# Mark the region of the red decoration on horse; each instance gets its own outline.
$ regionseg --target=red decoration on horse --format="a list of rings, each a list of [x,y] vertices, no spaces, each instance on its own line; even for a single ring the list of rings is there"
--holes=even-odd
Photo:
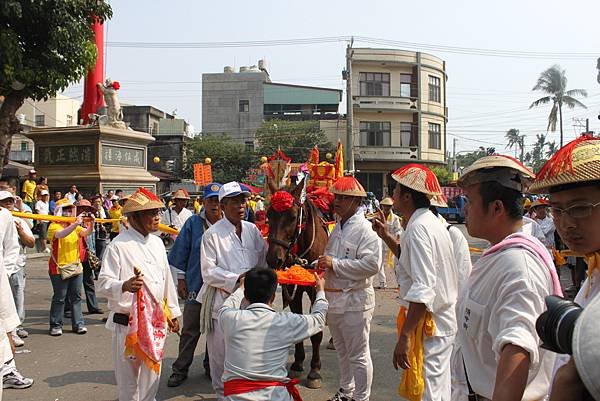
[[[294,198],[289,192],[283,191],[277,191],[271,198],[271,206],[275,211],[280,213],[286,211],[290,209],[294,203]]]

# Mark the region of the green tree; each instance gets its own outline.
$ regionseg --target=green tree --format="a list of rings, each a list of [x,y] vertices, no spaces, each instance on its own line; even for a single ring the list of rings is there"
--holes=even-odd
[[[472,152],[456,155],[457,163],[458,168],[464,168],[469,166],[479,159],[486,156],[495,154],[497,150],[493,147],[483,148],[485,147],[479,147],[478,150]]]
[[[546,141],[547,135],[545,134],[536,134],[536,140],[532,150],[525,155],[525,161],[535,173],[543,166],[543,164],[548,160],[544,157],[546,156],[545,147],[548,145]]]
[[[567,78],[563,69],[558,65],[554,65],[543,72],[542,72],[536,84],[533,88],[534,92],[538,90],[549,95],[538,99],[531,104],[529,109],[552,102],[552,108],[548,117],[548,122],[547,131],[555,132],[557,122],[559,123],[560,131],[560,147],[563,147],[563,125],[562,110],[563,104],[570,109],[577,107],[587,108],[584,104],[573,97],[578,96],[587,97],[587,92],[583,89],[577,89],[567,90]]]
[[[435,174],[441,186],[445,186],[446,185],[451,181],[452,177],[450,172],[444,167],[432,166],[434,167],[430,167],[431,171]]]
[[[73,0],[3,0],[0,9],[0,93],[5,97],[0,107],[0,171],[7,162],[12,135],[19,132],[20,127],[15,114],[27,98],[38,100],[46,99],[65,89],[69,85],[80,80],[95,62],[97,54],[91,25],[95,17],[102,21],[112,17],[112,9],[105,1]]]
[[[256,138],[258,145],[258,153],[264,156],[268,156],[272,154],[279,148],[291,158],[293,162],[306,162],[309,151],[316,145],[319,149],[322,160],[327,152],[335,152],[335,148],[333,144],[328,141],[324,133],[320,130],[318,121],[300,121],[270,120],[263,123],[262,127],[256,132]]]
[[[508,130],[505,137],[508,141],[506,148],[510,149],[514,147],[515,153],[515,158],[519,157],[520,161],[523,162],[524,156],[524,141],[525,135],[520,135],[519,130],[513,128]],[[517,150],[520,150],[519,156],[517,156]]]
[[[198,163],[203,163],[206,157],[211,158],[213,180],[222,183],[233,181],[239,181],[246,177],[247,170],[252,167],[258,165],[259,161],[255,153],[246,149],[245,145],[224,134],[216,135],[201,135],[197,136],[186,145],[186,151],[188,162],[183,174],[187,178],[193,178],[193,164]]]

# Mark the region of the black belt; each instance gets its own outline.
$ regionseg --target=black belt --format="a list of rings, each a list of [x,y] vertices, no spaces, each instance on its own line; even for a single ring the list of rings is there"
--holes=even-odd
[[[120,313],[114,313],[113,315],[113,319],[112,319],[114,323],[119,324],[124,326],[128,326],[129,320],[129,315]]]

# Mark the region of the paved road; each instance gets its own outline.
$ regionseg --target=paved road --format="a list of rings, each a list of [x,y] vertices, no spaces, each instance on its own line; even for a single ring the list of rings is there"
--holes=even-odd
[[[4,396],[7,401],[57,401],[102,401],[117,399],[110,344],[111,339],[110,332],[104,328],[99,315],[86,316],[86,324],[89,330],[88,334],[82,336],[71,333],[67,324],[62,337],[49,337],[48,332],[48,313],[52,290],[47,274],[47,258],[32,259],[27,267],[26,307],[27,313],[25,328],[31,333],[25,345],[16,356],[17,366],[26,375],[35,379],[35,384],[28,390],[6,390]],[[396,390],[399,374],[392,368],[391,353],[395,344],[396,289],[377,290],[377,304],[372,325],[371,350],[374,363],[374,381],[372,389],[372,399],[376,401],[397,399]],[[194,400],[215,400],[210,383],[203,375],[202,362],[203,346],[199,347],[187,381],[179,388],[167,388],[166,381],[171,372],[171,366],[177,354],[177,336],[169,336],[167,343],[160,388],[157,399],[173,401]],[[311,390],[301,387],[300,392],[306,401],[325,400],[337,390],[338,371],[335,351],[327,350],[322,344],[323,389]],[[486,246],[484,241],[470,239],[470,245],[478,247]],[[388,271],[388,282],[394,283],[393,273]],[[101,300],[102,307],[106,309],[105,300]],[[324,339],[330,339],[327,331]]]

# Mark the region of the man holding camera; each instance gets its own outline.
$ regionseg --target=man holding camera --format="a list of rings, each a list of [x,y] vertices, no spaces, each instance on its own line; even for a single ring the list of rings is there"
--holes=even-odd
[[[458,183],[464,190],[468,200],[465,208],[466,224],[469,235],[490,241],[491,246],[474,265],[465,289],[459,299],[457,309],[460,342],[470,399],[479,400],[540,400],[547,396],[555,355],[542,349],[535,328],[536,319],[545,309],[544,298],[552,294],[562,294],[559,281],[550,255],[546,247],[537,239],[521,232],[522,220],[522,194],[534,174],[515,159],[506,156],[494,155],[479,159],[465,170]]]
[[[539,171],[537,178],[530,188],[532,193],[549,193],[551,211],[557,231],[571,253],[584,257],[588,265],[588,275],[574,301],[584,309],[600,292],[600,206],[600,155],[600,139],[589,136],[583,136],[562,147]],[[574,362],[573,358],[556,372],[553,384],[552,400],[575,400],[580,399],[577,395],[582,386]],[[562,358],[556,365],[563,365],[567,359]]]

